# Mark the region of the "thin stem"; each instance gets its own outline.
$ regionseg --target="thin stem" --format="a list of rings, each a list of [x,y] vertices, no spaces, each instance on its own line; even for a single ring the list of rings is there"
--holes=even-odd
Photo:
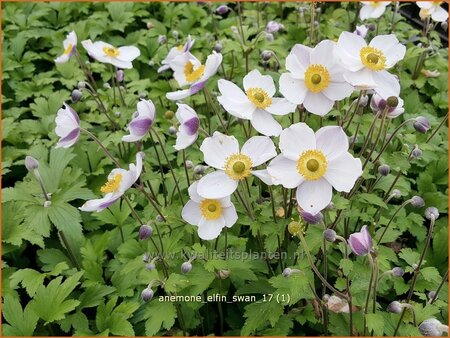
[[[425,142],[425,143],[429,143],[431,139],[435,136],[442,126],[444,125],[448,118],[448,111],[447,113],[441,122],[438,126],[433,132],[427,139]]]
[[[189,176],[188,169],[186,165],[186,154],[184,149],[183,148],[182,152],[184,167],[186,177],[187,181],[187,185],[190,186],[190,181]]]
[[[436,300],[438,296],[438,295],[446,281],[448,277],[448,268],[447,270],[443,277],[441,282],[436,290],[434,295],[430,302],[430,304],[433,304]]]
[[[367,330],[367,324],[366,326],[367,321],[367,317],[369,304],[371,291],[373,282],[374,274],[374,264],[373,259],[370,253],[367,256],[370,264],[370,268],[371,272],[370,278],[368,286],[368,290],[365,303],[364,311],[363,328],[364,326],[363,333],[364,331],[363,336],[366,336]]]
[[[59,230],[58,233],[69,255],[69,256],[73,263],[76,267],[78,271],[81,271],[81,266],[76,257],[68,242],[63,230]]]
[[[388,229],[390,225],[393,221],[395,217],[404,207],[412,202],[412,201],[413,200],[409,199],[407,200],[399,206],[399,207],[394,213],[385,227],[380,237],[377,242],[377,245],[380,245],[381,241]]]

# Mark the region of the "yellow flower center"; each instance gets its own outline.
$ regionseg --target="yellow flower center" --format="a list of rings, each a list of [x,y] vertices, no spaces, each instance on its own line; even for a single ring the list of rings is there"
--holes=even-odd
[[[118,173],[113,177],[109,179],[108,180],[101,188],[100,190],[104,193],[108,193],[115,192],[118,188],[122,180],[122,174]]]
[[[202,215],[205,219],[210,220],[214,220],[219,218],[222,214],[222,207],[221,203],[217,200],[213,199],[205,199],[200,203],[200,207]]]
[[[382,4],[378,1],[374,1],[370,3],[371,6],[376,8],[377,7],[378,7]]]
[[[321,92],[329,86],[330,76],[328,69],[324,66],[319,64],[311,64],[306,70],[304,74],[305,80],[305,84],[309,91],[316,93]]]
[[[442,2],[443,1],[433,1],[433,5],[438,6],[440,6]]]
[[[302,153],[299,158],[297,162],[297,171],[307,180],[317,180],[321,178],[326,172],[327,168],[327,160],[324,154],[319,150],[309,150]]]
[[[183,45],[179,44],[181,45],[177,46],[177,50],[180,51],[182,51],[183,47]]]
[[[73,46],[73,44],[69,44],[65,50],[64,51],[64,55],[65,55],[69,54],[72,50]]]
[[[226,159],[225,169],[225,173],[231,178],[235,180],[242,180],[251,175],[252,160],[247,155],[241,154],[233,154]]]
[[[205,66],[201,65],[195,69],[193,63],[190,61],[188,61],[185,66],[184,68],[184,72],[186,80],[191,83],[196,81],[203,75]]]
[[[272,100],[267,93],[267,92],[260,88],[249,88],[246,92],[248,99],[256,106],[261,109],[265,109],[266,108],[272,104]]]
[[[117,48],[113,47],[103,47],[103,51],[107,56],[111,57],[115,57],[119,56],[120,52]]]
[[[376,48],[368,46],[364,47],[360,50],[360,58],[362,63],[368,68],[372,70],[377,71],[385,69],[386,63],[386,58],[383,52],[380,50]]]

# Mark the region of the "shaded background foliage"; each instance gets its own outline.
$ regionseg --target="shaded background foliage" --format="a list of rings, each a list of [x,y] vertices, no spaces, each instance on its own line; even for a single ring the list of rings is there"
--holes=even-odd
[[[170,75],[155,72],[167,52],[166,45],[158,45],[158,35],[167,35],[169,48],[184,41],[189,33],[196,39],[194,54],[204,60],[218,40],[223,45],[224,67],[218,75],[228,74],[238,84],[245,74],[242,49],[230,27],[239,24],[233,12],[221,17],[210,14],[219,4],[175,3],[116,3],[2,3],[2,147],[2,242],[3,264],[2,283],[4,335],[180,335],[182,326],[191,335],[223,334],[230,335],[315,335],[324,333],[308,283],[314,280],[306,259],[294,259],[295,252],[303,258],[302,250],[286,231],[287,218],[273,224],[268,198],[258,199],[258,186],[251,186],[257,222],[252,221],[239,205],[239,221],[228,234],[228,245],[236,251],[258,250],[257,232],[262,232],[264,250],[274,252],[279,248],[278,237],[290,257],[280,265],[277,260],[268,261],[275,273],[271,275],[264,260],[195,260],[190,274],[182,275],[179,268],[189,252],[224,247],[223,237],[216,243],[192,243],[195,227],[187,226],[180,218],[182,204],[174,192],[174,184],[169,175],[164,176],[168,193],[163,190],[156,154],[150,145],[144,144],[147,171],[143,175],[159,193],[160,203],[166,198],[170,203],[163,210],[173,230],[161,223],[162,239],[166,252],[179,255],[167,262],[170,272],[164,291],[181,295],[238,295],[289,294],[293,300],[290,305],[275,302],[219,304],[151,302],[145,305],[140,298],[141,291],[158,272],[145,270],[141,254],[155,250],[149,243],[137,241],[138,223],[134,221],[126,204],[117,203],[108,210],[97,214],[81,214],[76,207],[96,195],[112,165],[93,143],[83,138],[80,144],[68,150],[55,150],[54,118],[57,111],[84,76],[75,61],[55,66],[53,60],[61,51],[61,43],[68,31],[75,30],[79,39],[105,40],[115,45],[136,45],[142,54],[133,64],[135,69],[125,71],[126,87],[125,106],[114,106],[111,89],[101,88],[99,92],[122,127],[128,122],[140,95],[152,99],[157,106],[157,130],[162,136],[187,198],[182,158],[172,148],[175,139],[166,132],[173,123],[163,118],[163,111],[177,107],[165,99],[165,93],[176,87]],[[437,303],[424,306],[427,292],[436,289],[447,268],[448,255],[447,238],[448,153],[447,130],[446,125],[426,144],[429,135],[418,134],[410,127],[403,130],[383,158],[393,172],[380,180],[375,194],[358,193],[352,203],[336,194],[333,200],[337,209],[327,212],[326,221],[332,221],[341,209],[352,231],[370,223],[377,208],[382,206],[383,214],[380,223],[385,224],[403,200],[415,195],[423,196],[427,206],[436,206],[442,214],[436,224],[432,245],[417,283],[414,303],[419,321],[430,317],[447,318],[447,285],[443,287]],[[440,71],[440,76],[431,78],[422,75],[415,81],[410,77],[421,51],[419,31],[400,18],[395,31],[400,41],[407,45],[407,54],[398,67],[402,87],[401,96],[405,101],[405,114],[394,121],[393,125],[417,115],[426,116],[434,129],[447,112],[447,53],[436,34],[432,34],[435,48],[423,68]],[[250,45],[249,69],[263,68],[259,54],[264,50],[272,50],[282,63],[294,44],[306,42],[309,22],[307,3],[264,4],[244,3],[244,29]],[[408,207],[400,212],[379,250],[381,272],[400,265],[410,272],[423,246],[428,226],[422,216],[424,211]],[[350,274],[356,306],[363,304],[369,276],[365,260],[341,261],[341,248],[335,247],[329,251],[329,278],[340,291],[346,287],[343,271]],[[318,39],[336,39],[343,30],[349,30],[355,14],[354,4],[322,3]],[[117,149],[124,131],[110,132],[107,119],[99,113],[93,101],[85,97],[73,106],[80,115],[83,127],[89,127],[110,149]],[[388,279],[379,286],[379,302],[383,311],[389,302],[405,298],[411,273],[402,278]],[[24,167],[25,154],[39,158],[41,174],[52,197],[52,205],[45,209],[38,184]],[[371,320],[375,334],[392,334],[398,319],[395,315],[380,311]],[[195,108],[210,131],[216,130],[219,124],[206,105],[204,97],[200,94],[187,101]],[[268,20],[280,20],[287,28],[271,41],[263,39],[250,43]],[[347,315],[329,313],[329,335],[348,335]],[[378,195],[388,190],[398,172],[404,173],[395,185],[405,196],[387,206]],[[322,232],[321,226],[310,226],[306,236],[313,255],[321,248]],[[157,213],[133,192],[132,201],[142,219],[154,220]],[[91,67],[100,86],[111,80],[112,73],[106,65],[91,61]],[[283,267],[294,265],[306,272],[287,279],[280,275]],[[367,113],[356,118],[363,133],[367,132],[374,115]],[[387,32],[393,12],[389,9],[379,21],[379,32]],[[408,163],[407,154],[415,143],[424,151],[419,159]],[[131,163],[134,158],[133,150],[128,148],[121,155],[121,163]],[[400,335],[419,334],[413,325],[403,325]],[[68,252],[59,235],[60,230],[65,232],[74,252]],[[306,122],[316,130],[324,121],[311,115]],[[278,80],[279,72],[273,59],[266,72]],[[196,164],[202,161],[201,152],[192,150],[187,155]],[[239,126],[234,124],[230,132],[242,141],[244,137]],[[231,272],[228,279],[217,278],[217,271],[226,269]],[[354,316],[357,328],[361,333],[361,311]],[[328,116],[332,119],[341,113],[334,109]],[[208,87],[215,91],[216,81],[209,81]],[[289,117],[282,117],[283,126],[289,125]],[[305,7],[303,19],[299,14],[298,7]],[[179,42],[173,36],[173,29],[179,32]],[[343,224],[338,224],[339,233],[344,234]],[[322,292],[320,284],[316,283],[318,294]],[[122,243],[119,226],[125,235]],[[364,178],[371,176],[369,167]]]

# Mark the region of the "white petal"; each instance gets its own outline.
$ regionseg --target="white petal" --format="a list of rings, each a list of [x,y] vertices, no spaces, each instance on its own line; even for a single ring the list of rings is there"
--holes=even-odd
[[[70,55],[68,54],[63,54],[59,56],[53,61],[56,63],[65,63],[70,59]]]
[[[315,136],[314,132],[307,124],[303,123],[296,123],[287,128],[283,130],[280,136],[279,148],[284,156],[294,161],[297,161],[303,152],[309,150],[316,148]]]
[[[137,47],[133,46],[122,46],[124,47],[119,47],[118,49],[120,53],[116,58],[122,61],[126,61],[130,62],[140,56],[140,51]]]
[[[118,68],[125,69],[132,69],[133,67],[131,62],[127,61],[122,61],[116,58],[110,58],[109,63],[110,63],[116,67]]]
[[[198,225],[198,234],[201,239],[206,240],[211,240],[216,238],[220,235],[221,231],[225,225],[225,218],[221,217],[215,220],[206,220],[206,219],[202,217]]]
[[[360,50],[367,45],[363,38],[355,34],[348,32],[342,32],[338,40],[337,45],[334,51],[335,56],[340,60],[345,68],[352,71],[357,71],[364,67],[360,58]]]
[[[305,179],[298,173],[297,168],[297,162],[291,160],[287,158],[282,155],[278,155],[275,159],[272,160],[267,168],[268,173],[270,176],[273,184],[277,185],[281,184],[286,188],[294,188],[300,185]]]
[[[327,170],[325,176],[326,180],[338,191],[349,192],[353,187],[357,179],[361,176],[362,172],[362,167],[361,160],[354,158],[350,153],[346,152],[328,162]]]
[[[325,208],[331,202],[332,194],[332,186],[328,182],[328,181],[322,178],[323,179],[308,181],[304,181],[297,189],[296,195],[297,201],[300,207],[304,210],[312,214],[316,214]]]
[[[359,15],[361,20],[363,20],[363,21],[368,19],[371,18],[371,17],[373,10],[372,6],[370,4],[368,5],[363,5],[360,11]]]
[[[372,75],[376,73],[366,68],[364,68],[356,72],[345,72],[344,75],[345,80],[353,86],[358,88],[361,89],[371,89],[376,88],[377,84],[374,80],[374,76]]]
[[[176,117],[178,121],[182,124],[186,121],[198,116],[194,109],[189,106],[190,105],[179,103],[177,103],[178,108],[176,113]]]
[[[382,97],[382,98],[386,99],[391,96],[395,96],[398,97],[400,93],[400,87],[399,80],[392,74],[385,70],[383,71],[374,72],[373,77],[374,80],[377,85],[375,88],[376,93]]]
[[[236,190],[238,185],[238,181],[232,179],[223,171],[216,171],[206,175],[199,180],[197,191],[200,196],[207,199],[216,199],[223,198],[232,194]]]
[[[400,44],[398,40],[394,34],[388,35],[380,35],[373,38],[369,45],[378,49],[382,51],[386,58],[386,67],[388,68],[393,67],[396,63],[404,58],[406,52],[406,48],[404,45]]]
[[[303,103],[306,110],[312,113],[317,115],[322,116],[326,115],[332,108],[334,104],[334,100],[329,99],[328,97],[323,94],[319,92],[319,93],[308,92]]]
[[[208,56],[206,61],[205,63],[205,67],[204,72],[202,76],[197,82],[202,82],[208,79],[217,73],[217,71],[223,59],[222,54],[214,52]]]
[[[257,177],[267,185],[273,185],[274,183],[272,178],[268,171],[269,170],[263,169],[265,170],[254,170],[250,173],[253,173],[251,174]]]
[[[256,167],[266,162],[271,159],[277,155],[274,143],[269,137],[263,136],[254,136],[247,141],[243,146],[241,150],[241,153],[246,155],[250,157],[252,161],[253,167]]]
[[[348,97],[353,93],[354,89],[349,83],[345,82],[330,82],[328,87],[321,92],[325,95],[325,96],[334,101],[338,100],[338,101]]]
[[[327,159],[329,161],[335,158],[348,151],[349,145],[348,138],[342,128],[338,126],[326,126],[319,129],[316,133],[316,147],[323,152]]]
[[[272,104],[268,107],[266,109],[267,112],[274,115],[284,115],[288,114],[292,112],[295,112],[297,105],[284,98],[272,98]]]
[[[236,222],[238,220],[238,216],[234,205],[232,203],[229,207],[223,208],[223,217],[225,220],[225,226],[229,228],[233,226]]]
[[[433,20],[439,22],[443,22],[447,20],[448,18],[448,12],[443,8],[439,6],[437,6],[437,7],[431,16]]]
[[[188,191],[190,199],[197,203],[201,203],[204,198],[199,195],[197,191],[198,189],[198,181],[195,181],[189,186]]]
[[[182,218],[188,223],[192,225],[198,225],[202,217],[200,208],[199,204],[193,201],[194,200],[189,200],[184,207],[182,211]]]
[[[187,89],[178,91],[172,92],[170,92],[166,93],[166,98],[170,100],[175,101],[181,100],[191,95],[191,93],[190,89]]]
[[[310,56],[311,60],[311,64],[319,64],[324,66],[327,68],[332,68],[335,63],[335,58],[331,57],[334,53],[334,48],[335,50],[336,43],[330,40],[324,40],[317,44],[312,51]]]
[[[83,211],[90,212],[94,211],[99,212],[105,209],[117,201],[123,194],[124,193],[118,192],[116,193],[110,193],[106,194],[103,198],[90,200],[85,202],[79,209]]]
[[[284,97],[290,101],[295,104],[299,104],[303,103],[305,97],[308,92],[303,80],[298,79],[294,78],[291,74],[287,73],[283,73],[280,77],[279,82],[280,92]]]
[[[200,148],[204,155],[204,160],[208,165],[213,167],[217,169],[224,169],[225,162],[227,158],[231,155],[239,153],[239,144],[237,140],[234,136],[228,136],[216,131],[211,138],[210,136],[204,140]]]
[[[244,77],[243,82],[244,88],[246,92],[251,88],[262,88],[271,98],[275,93],[276,89],[272,77],[269,75],[263,75],[256,69],[249,73]]]
[[[222,95],[217,97],[218,100],[227,112],[237,117],[247,119],[251,119],[253,113],[256,107],[253,103],[249,101],[245,93],[237,86],[231,82],[226,80],[222,79],[218,81],[218,88]]]
[[[310,64],[310,55],[312,48],[299,44],[295,44],[290,53],[286,59],[286,68],[292,75],[294,77],[298,79],[304,79],[304,73],[306,69]]]
[[[192,145],[196,141],[198,137],[198,133],[191,135],[187,133],[182,130],[179,130],[176,135],[177,136],[176,141],[176,145],[175,143],[174,148],[177,150],[182,150],[187,148]]]
[[[267,136],[277,136],[281,133],[282,129],[281,125],[277,122],[271,114],[261,109],[256,109],[251,120],[252,126],[260,133]]]

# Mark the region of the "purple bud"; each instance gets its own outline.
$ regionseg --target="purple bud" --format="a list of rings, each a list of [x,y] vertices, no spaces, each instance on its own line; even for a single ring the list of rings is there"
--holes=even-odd
[[[155,269],[156,267],[153,261],[151,263],[150,261],[147,265],[146,263],[146,269],[150,271],[156,270]]]
[[[411,156],[414,158],[418,158],[422,156],[422,152],[420,148],[416,145],[413,150],[412,149]]]
[[[213,49],[215,51],[218,53],[221,53],[222,51],[223,46],[222,45],[221,43],[216,43],[216,44]]]
[[[118,82],[122,82],[124,79],[124,71],[120,69],[118,71],[117,69],[116,75],[116,79]]]
[[[374,31],[376,29],[376,25],[372,23],[368,25],[368,29],[371,31]]]
[[[401,303],[397,301],[393,301],[388,305],[387,310],[388,312],[395,313],[397,314],[402,312],[402,308]]]
[[[317,224],[322,221],[323,217],[322,213],[320,212],[314,215],[310,213],[303,210],[302,210],[300,214],[304,221],[305,221],[310,224]]]
[[[430,291],[427,295],[427,296],[429,300],[433,300],[436,295],[436,292],[434,291]]]
[[[163,222],[164,220],[161,215],[157,215],[155,219],[157,222]]]
[[[215,12],[220,15],[223,15],[229,12],[230,10],[230,8],[229,7],[225,5],[222,5],[218,7]]]
[[[139,230],[139,239],[142,240],[148,239],[148,238],[152,236],[153,230],[151,226],[149,225],[141,225],[140,229]]]
[[[271,51],[265,50],[261,53],[261,57],[263,61],[269,61],[271,58],[273,54]]]
[[[282,273],[282,274],[284,277],[288,277],[291,276],[292,272],[292,269],[288,268],[285,268]]]
[[[394,267],[392,270],[392,275],[395,277],[401,277],[403,276],[405,272],[404,271],[401,267]]]
[[[360,232],[354,233],[350,235],[348,241],[351,249],[353,253],[359,256],[364,256],[368,254],[372,251],[372,239],[370,235],[366,225],[364,225],[361,230]]]
[[[266,33],[266,40],[270,42],[274,40],[274,37],[272,33]]]
[[[200,175],[204,174],[206,167],[202,165],[197,165],[196,167],[195,165],[194,172],[195,174]]]
[[[417,208],[421,208],[426,205],[425,204],[424,199],[419,196],[413,196],[411,199],[411,205]]]
[[[184,274],[189,273],[192,269],[192,263],[189,261],[184,262],[181,266],[181,272]]]
[[[176,39],[178,39],[179,35],[179,32],[175,30],[173,31],[172,32],[172,36]]]
[[[25,165],[28,171],[32,172],[33,171],[39,167],[39,163],[34,157],[30,156],[26,156],[25,161]]]
[[[82,95],[82,92],[80,90],[76,89],[72,91],[71,95],[71,99],[73,103],[77,102],[81,99]]]
[[[395,198],[400,198],[402,194],[401,195],[401,191],[397,189],[393,189],[392,192],[392,197]]]
[[[141,297],[143,301],[148,302],[153,298],[154,293],[152,289],[148,287],[144,289],[141,294]]]
[[[434,318],[430,318],[422,322],[419,326],[419,330],[423,336],[442,336],[443,333],[446,332],[448,333],[448,327],[447,325],[443,325],[440,321]]]
[[[167,41],[167,37],[164,35],[159,35],[158,38],[158,43],[161,45],[166,43]]]
[[[150,257],[148,253],[144,253],[144,255],[142,257],[143,262],[146,263],[149,261]]]
[[[275,21],[269,21],[266,26],[265,31],[268,33],[276,33],[279,31],[284,29],[284,25],[281,24]]]
[[[389,175],[390,171],[390,166],[386,164],[385,164],[378,166],[378,173],[383,176],[385,176]]]
[[[425,211],[425,217],[430,220],[433,218],[434,218],[434,220],[438,219],[439,215],[438,209],[434,207],[428,207]]]
[[[426,133],[430,128],[430,124],[428,119],[422,116],[420,116],[416,118],[414,123],[413,125],[416,130],[417,131],[421,133]]]
[[[325,229],[327,230],[323,231],[323,237],[326,241],[331,242],[335,242],[336,238],[336,232],[332,229]]]

